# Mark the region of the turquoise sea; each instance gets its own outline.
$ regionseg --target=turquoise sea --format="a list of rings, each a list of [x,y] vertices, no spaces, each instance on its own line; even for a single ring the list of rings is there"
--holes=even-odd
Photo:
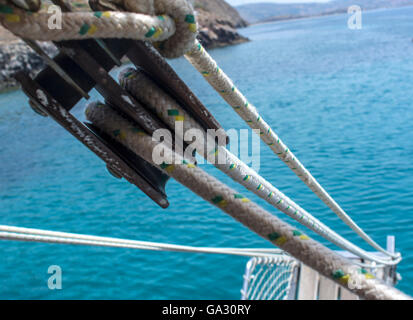
[[[397,248],[404,258],[398,269],[403,278],[397,287],[413,295],[413,33],[412,6],[400,9],[365,12],[361,30],[348,30],[347,15],[341,15],[252,26],[241,31],[253,41],[246,44],[210,51],[213,56],[291,149],[358,224],[384,247],[387,235],[395,235]],[[0,224],[142,240],[202,246],[269,247],[268,243],[173,181],[168,184],[167,190],[171,205],[167,210],[160,209],[135,187],[111,177],[100,160],[49,119],[35,115],[27,105],[27,99],[20,91],[0,95]],[[158,253],[119,249],[9,242],[0,242],[0,299],[239,299],[243,272],[248,258],[180,253]],[[265,146],[261,145],[261,174],[285,193],[342,235],[368,249],[358,237],[343,223]],[[226,129],[247,127],[183,58],[170,62]],[[52,291],[47,287],[49,265],[59,265],[63,272],[63,289]],[[209,166],[207,170],[243,193],[242,188]],[[248,196],[284,220],[291,220],[254,196]],[[85,102],[81,102],[73,113],[82,118]]]

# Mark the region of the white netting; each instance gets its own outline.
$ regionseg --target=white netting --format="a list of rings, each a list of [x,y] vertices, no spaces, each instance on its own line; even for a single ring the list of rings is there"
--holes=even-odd
[[[247,264],[246,271],[244,277],[244,283],[242,291],[242,300],[285,300],[289,299],[293,282],[296,281],[298,267],[299,263],[292,257],[282,254],[273,257],[259,258],[252,258]],[[291,297],[294,298],[294,293]]]

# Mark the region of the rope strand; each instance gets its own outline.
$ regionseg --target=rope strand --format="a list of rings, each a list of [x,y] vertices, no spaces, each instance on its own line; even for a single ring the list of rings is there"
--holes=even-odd
[[[192,49],[185,56],[188,61],[203,75],[206,80],[251,128],[259,131],[262,140],[324,203],[344,222],[372,247],[392,258],[398,259],[401,255],[391,253],[380,246],[365,233],[346,213],[334,200],[281,140],[270,126],[265,121],[255,108],[235,86],[232,81],[219,67],[215,60],[214,60],[197,40]]]
[[[381,252],[393,258],[392,262],[374,257],[370,260],[380,261],[386,264],[396,264],[400,259],[400,255],[389,253],[375,242],[352,220],[290,151],[242,94],[237,89],[203,48],[195,39],[197,26],[193,8],[187,0],[146,0],[153,5],[146,6],[150,12],[134,13],[126,12],[80,12],[63,14],[62,29],[51,29],[48,25],[48,17],[42,13],[32,14],[12,6],[6,6],[4,0],[0,0],[0,23],[17,35],[31,40],[60,40],[94,38],[127,38],[154,41],[159,41],[158,48],[165,57],[177,57],[187,52],[186,57],[233,108],[252,129],[259,129],[261,138],[300,178],[310,189],[365,241]],[[344,286],[354,279],[360,285],[351,291],[367,299],[408,299],[406,295],[374,279],[367,273],[352,274],[354,267],[347,261],[333,252],[277,218],[190,163],[171,150],[166,150],[175,158],[182,159],[182,163],[175,165],[164,164],[160,168],[172,177],[258,234],[281,248],[311,267]],[[152,164],[152,152],[155,145],[151,138],[143,134],[136,134],[139,130],[105,106],[98,108],[95,103],[94,108],[89,108],[88,117],[110,135],[115,130],[128,128],[124,134],[113,137]],[[291,201],[291,205],[295,204],[262,178],[254,175],[254,183],[262,181],[263,188],[278,191],[277,195]],[[130,10],[141,10],[142,6],[134,6],[134,0],[125,0],[121,2]],[[6,232],[1,235],[5,237],[21,237],[16,234]],[[52,238],[46,240],[68,241],[68,239]],[[238,161],[234,157],[227,153],[228,159]],[[157,17],[149,16],[154,13],[163,15]],[[106,245],[111,242],[104,242],[98,244]],[[281,207],[284,212],[290,209]],[[252,185],[246,185],[250,190]]]
[[[210,160],[214,166],[237,182],[301,224],[307,227],[339,247],[356,255],[363,259],[370,260],[380,264],[389,265],[395,265],[399,263],[401,259],[387,260],[377,257],[356,246],[336,233],[308,212],[302,208],[276,188],[234,155],[222,145],[208,144],[208,139],[204,134],[204,139],[196,148],[197,153],[207,160]],[[166,125],[172,130],[179,125],[183,130],[175,130],[175,134],[183,141],[188,132],[189,136],[192,129],[196,129],[200,132],[204,131],[200,125],[171,97],[154,83],[144,72],[131,68],[126,68],[119,75],[119,80],[122,86],[133,96],[161,118]],[[211,159],[210,154],[217,155]],[[215,141],[211,137],[209,141]],[[211,148],[205,151],[204,148]]]
[[[350,262],[319,243],[311,239],[300,231],[272,215],[251,201],[246,201],[244,197],[224,184],[197,167],[188,163],[181,157],[170,149],[166,148],[164,150],[166,157],[170,155],[172,159],[182,159],[178,164],[169,165],[165,163],[157,167],[210,203],[217,207],[259,235],[325,276],[342,285],[355,282],[357,286],[348,288],[356,294],[367,299],[410,299],[406,295],[376,279],[370,274],[360,269],[355,268]],[[86,112],[88,120],[128,148],[150,163],[156,166],[152,157],[153,150],[158,144],[152,138],[144,133],[140,129],[118,115],[109,106],[93,104]],[[118,134],[121,129],[123,134]]]
[[[120,38],[124,37],[128,38],[152,41],[161,41],[157,47],[165,57],[177,57],[185,53],[187,59],[205,78],[210,84],[252,129],[258,129],[261,138],[279,157],[334,213],[372,247],[390,257],[395,261],[400,261],[400,254],[390,253],[379,245],[361,229],[333,199],[274,132],[257,111],[248,101],[196,39],[196,33],[197,25],[194,11],[190,3],[185,0],[168,1],[164,0],[146,0],[145,5],[140,4],[133,0],[124,0],[122,4],[126,10],[142,10],[144,14],[125,12],[86,12],[64,13],[62,17],[62,29],[50,29],[48,24],[49,15],[41,12],[32,14],[13,6],[4,5],[4,0],[0,0],[0,23],[17,35],[26,38],[36,40],[58,40],[113,37]],[[267,190],[271,188],[269,183],[263,183]],[[149,16],[155,13],[163,15],[157,17]]]

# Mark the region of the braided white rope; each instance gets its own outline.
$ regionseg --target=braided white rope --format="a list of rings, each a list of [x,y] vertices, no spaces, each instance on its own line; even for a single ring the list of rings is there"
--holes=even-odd
[[[408,296],[376,279],[370,274],[358,268],[359,273],[354,273],[354,266],[347,261],[319,243],[307,237],[298,236],[295,228],[277,218],[266,211],[253,202],[246,202],[237,197],[238,193],[197,167],[189,164],[182,158],[182,163],[171,165],[161,165],[160,168],[166,173],[210,203],[218,207],[256,233],[279,247],[320,273],[342,285],[355,281],[358,286],[349,288],[352,292],[366,299],[409,299]],[[157,144],[151,137],[145,134],[138,128],[122,118],[107,106],[93,104],[87,108],[86,115],[89,120],[108,134],[150,163],[156,165],[152,161],[152,153]],[[170,154],[174,159],[179,159],[179,155],[175,154],[172,150],[165,148],[165,153]],[[124,130],[122,135],[117,134],[120,128]]]
[[[369,244],[377,250],[393,258],[399,258],[400,254],[392,254],[380,246],[365,233],[346,213],[334,200],[281,140],[277,135],[261,116],[253,105],[249,103],[245,96],[237,89],[232,81],[219,67],[215,61],[202,46],[199,42],[196,42],[191,50],[185,56],[190,63],[202,74],[207,81],[236,112],[252,129],[259,130],[259,134],[263,142],[268,145],[275,154],[333,211],[333,212],[363,239]]]
[[[148,10],[140,13],[107,11],[101,12],[70,12],[62,14],[62,23],[61,28],[50,28],[49,20],[50,14],[43,12],[31,13],[11,5],[6,5],[4,0],[0,1],[0,23],[14,34],[22,38],[33,40],[56,41],[95,38],[127,38],[139,40],[145,40],[159,43],[158,48],[165,57],[172,58],[181,56],[191,48],[196,38],[197,26],[192,5],[187,0],[146,0],[147,5],[140,5],[134,0],[124,0],[124,7],[135,10]]]
[[[393,260],[383,259],[368,253],[350,242],[339,235],[294,202],[230,152],[222,145],[208,144],[206,136],[203,146],[211,148],[205,152],[200,148],[196,149],[199,154],[207,160],[210,160],[209,155],[214,154],[220,157],[219,161],[214,161],[213,165],[230,177],[235,181],[242,185],[266,201],[276,208],[338,246],[362,258],[384,265],[394,265],[399,263],[400,259]],[[130,68],[126,68],[119,75],[120,84],[132,95],[139,101],[160,117],[169,128],[174,129],[179,122],[182,126],[183,130],[175,130],[175,134],[182,140],[194,128],[202,132],[204,131],[200,125],[172,98],[159,87],[141,71]],[[210,141],[215,141],[211,137]]]

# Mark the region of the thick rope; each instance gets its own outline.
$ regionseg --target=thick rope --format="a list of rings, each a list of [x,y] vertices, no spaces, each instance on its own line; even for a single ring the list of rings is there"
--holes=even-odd
[[[356,294],[366,299],[409,299],[408,296],[394,288],[388,286],[361,268],[356,273],[354,266],[331,250],[306,236],[301,232],[271,214],[252,202],[246,202],[244,197],[202,170],[182,159],[182,163],[171,165],[164,164],[158,167],[166,173],[207,201],[216,206],[225,212],[260,236],[268,240],[307,265],[341,285],[347,285],[354,282],[358,285],[347,288]],[[152,156],[153,150],[157,144],[153,139],[138,128],[122,118],[107,106],[94,104],[88,107],[86,114],[88,119],[105,132],[153,165]],[[179,155],[175,154],[172,150],[165,148],[165,153],[178,160]],[[120,128],[124,129],[123,134],[119,135]]]
[[[260,134],[262,138],[297,175],[347,224],[372,246],[382,252],[395,258],[400,256],[389,253],[377,244],[361,230],[319,184],[278,138],[268,125],[264,122],[255,109],[235,87],[232,82],[219,68],[216,63],[205,51],[199,43],[194,43],[196,32],[196,22],[191,5],[185,0],[168,1],[164,0],[159,0],[148,3],[154,5],[145,5],[143,10],[149,10],[148,14],[166,14],[174,18],[177,32],[168,40],[162,43],[158,47],[166,57],[178,56],[192,48],[187,57],[206,77],[210,83],[238,112],[245,121],[253,128],[260,129]],[[60,32],[46,27],[46,20],[42,13],[31,14],[15,7],[5,5],[5,0],[0,0],[0,22],[14,33],[22,37],[35,40],[65,40],[67,35],[73,39],[79,39],[79,34],[85,38],[125,37],[143,40],[153,40],[157,38],[161,41],[166,39],[173,34],[171,20],[165,16],[156,18],[129,13],[110,12],[77,13],[70,17],[71,13],[65,13],[63,18],[64,32]],[[142,10],[142,5],[137,4],[135,0],[125,0],[121,3],[127,10]],[[100,26],[110,30],[99,31]],[[112,21],[112,13],[115,15]],[[110,21],[104,21],[104,17]],[[164,29],[168,31],[166,36]],[[76,21],[77,16],[80,20]]]
[[[133,11],[143,10],[147,14],[164,14],[156,18],[146,15],[141,15],[133,13],[108,12],[87,12],[67,13],[63,14],[63,29],[51,30],[48,26],[49,15],[44,13],[29,14],[25,11],[16,7],[8,6],[1,0],[0,5],[0,22],[11,31],[20,37],[36,40],[60,40],[94,38],[129,38],[154,41],[162,41],[168,39],[157,46],[165,57],[177,57],[187,52],[186,57],[207,80],[211,85],[251,128],[259,130],[261,138],[302,181],[355,232],[375,249],[393,258],[398,259],[400,255],[390,253],[380,246],[373,240],[352,220],[286,146],[243,95],[234,85],[230,78],[223,72],[212,58],[195,39],[197,26],[193,8],[187,0],[147,0],[143,2],[131,0],[114,1],[120,7]],[[171,16],[175,20],[176,28],[176,34],[174,28],[173,21],[165,14]]]
[[[90,12],[70,12],[62,14],[62,28],[50,29],[50,22],[51,14],[44,12],[31,13],[11,5],[7,5],[4,0],[0,0],[0,23],[6,28],[19,37],[32,40],[56,41],[65,40],[73,40],[93,38],[125,38],[155,42],[160,42],[157,47],[165,57],[172,58],[181,56],[191,48],[196,38],[197,26],[192,5],[187,0],[152,0],[150,6],[139,6],[135,0],[127,0],[123,2],[127,8],[145,10],[149,11],[140,13],[108,11]]]
[[[380,246],[365,233],[346,213],[334,200],[281,140],[274,131],[265,121],[256,109],[236,87],[232,81],[219,67],[215,61],[202,46],[199,42],[196,42],[191,50],[185,56],[190,63],[202,74],[207,81],[252,129],[258,130],[261,139],[322,201],[343,221],[363,239],[369,244],[377,250],[393,258],[398,258],[400,254],[392,254]]]
[[[144,40],[151,39],[159,41],[163,41],[169,38],[175,31],[175,25],[172,19],[166,15],[162,19],[141,14],[117,12],[88,12],[64,13],[62,16],[62,29],[50,29],[49,24],[50,14],[46,13],[39,13],[28,15],[25,11],[14,8],[10,6],[2,6],[0,9],[0,20],[2,24],[16,35],[22,38],[44,41],[76,40],[92,38],[125,38],[129,37],[133,34],[133,39]],[[164,30],[163,32],[150,37],[152,28]]]
[[[350,252],[360,257],[380,264],[389,265],[394,265],[398,263],[400,259],[393,260],[383,259],[368,253],[340,236],[290,199],[229,151],[222,145],[208,144],[208,139],[205,134],[200,146],[196,148],[196,151],[207,160],[213,160],[214,166],[233,179],[233,180],[242,185],[281,211],[341,248]],[[191,130],[196,129],[200,132],[205,132],[202,128],[177,102],[154,83],[144,72],[131,68],[126,68],[119,75],[120,84],[133,96],[147,107],[155,114],[157,114],[170,129],[175,130],[175,134],[183,141],[185,137],[192,139]],[[183,130],[176,130],[177,123],[181,126]],[[210,138],[210,142],[216,139]],[[209,150],[204,151],[209,146]],[[214,155],[211,159],[210,155]]]

